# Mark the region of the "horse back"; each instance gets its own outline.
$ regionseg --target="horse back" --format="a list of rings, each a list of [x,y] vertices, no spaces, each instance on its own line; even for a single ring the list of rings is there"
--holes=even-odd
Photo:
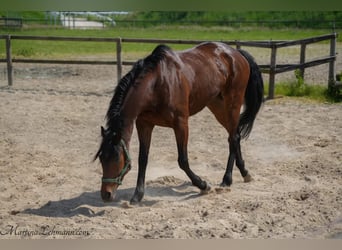
[[[153,95],[149,99],[149,104],[143,115],[148,116],[150,120],[153,117],[156,124],[164,126],[168,126],[173,123],[174,117],[181,116],[185,117],[193,115],[200,111],[214,100],[220,99],[228,93],[234,94],[234,88],[237,86],[246,86],[249,75],[242,81],[242,85],[238,83],[241,79],[240,72],[244,66],[249,69],[247,60],[236,50],[223,43],[206,42],[187,50],[177,52],[168,50],[163,59],[159,62],[157,70],[149,74],[156,74],[153,78],[155,81],[149,89],[153,89]]]
[[[179,53],[178,55],[182,62],[182,67],[180,70],[180,78],[182,83],[188,90],[188,96],[190,115],[197,113],[205,107],[210,102],[214,99],[219,98],[227,94],[234,94],[235,89],[245,89],[249,78],[249,66],[247,60],[235,49],[223,43],[213,42],[205,42],[193,48]]]

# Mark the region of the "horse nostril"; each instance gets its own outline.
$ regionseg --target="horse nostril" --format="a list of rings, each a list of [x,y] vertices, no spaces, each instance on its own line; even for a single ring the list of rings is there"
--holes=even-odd
[[[111,200],[112,193],[110,192],[106,192],[102,193],[102,198],[104,201],[108,201]]]
[[[110,193],[112,192],[106,192],[105,194],[105,198],[106,200],[110,200],[112,194]]]

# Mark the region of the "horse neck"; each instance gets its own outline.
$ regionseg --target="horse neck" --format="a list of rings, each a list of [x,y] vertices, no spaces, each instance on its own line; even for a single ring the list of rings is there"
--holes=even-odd
[[[131,140],[134,124],[134,120],[128,120],[124,119],[124,123],[125,125],[121,133],[121,139],[124,140],[125,143],[128,150],[129,150],[130,140]]]
[[[122,140],[123,138],[128,145],[132,135],[135,120],[136,120],[139,115],[144,109],[149,102],[149,97],[146,93],[146,87],[151,83],[147,82],[144,82],[146,83],[142,83],[138,86],[132,87],[129,91],[126,97],[123,105],[121,110],[121,114],[124,126],[123,125],[122,136]]]

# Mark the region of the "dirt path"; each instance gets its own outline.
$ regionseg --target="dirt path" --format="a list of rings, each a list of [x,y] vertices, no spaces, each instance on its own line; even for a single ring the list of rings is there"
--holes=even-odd
[[[102,202],[99,194],[101,171],[100,163],[91,161],[100,143],[100,126],[104,124],[104,115],[110,101],[116,77],[112,68],[106,67],[95,70],[87,66],[47,66],[39,67],[26,65],[18,68],[15,86],[7,88],[2,80],[0,91],[0,201],[0,238],[311,238],[342,238],[342,104],[320,104],[285,98],[267,102],[256,120],[254,130],[248,140],[243,142],[242,148],[247,166],[255,181],[245,184],[235,168],[232,189],[222,189],[218,187],[225,169],[227,158],[227,135],[207,109],[191,119],[190,128],[189,156],[192,169],[210,183],[214,191],[206,195],[200,195],[177,165],[176,147],[173,132],[165,128],[156,128],[153,135],[150,159],[147,174],[147,188],[145,197],[140,206],[131,207],[127,204],[134,190],[137,173],[137,158],[138,146],[135,131],[132,139],[131,150],[134,168],[127,176],[119,190],[115,202],[108,204]]]

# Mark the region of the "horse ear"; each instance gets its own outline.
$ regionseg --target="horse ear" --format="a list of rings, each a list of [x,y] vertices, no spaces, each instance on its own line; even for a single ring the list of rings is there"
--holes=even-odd
[[[105,137],[105,128],[104,130],[103,126],[101,126],[101,133],[102,137]]]

